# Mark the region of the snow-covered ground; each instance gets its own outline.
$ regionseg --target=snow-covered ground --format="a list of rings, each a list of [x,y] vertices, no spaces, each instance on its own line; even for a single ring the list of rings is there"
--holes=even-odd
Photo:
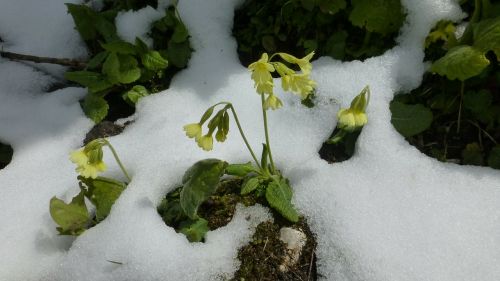
[[[81,111],[77,100],[85,95],[85,89],[69,88],[46,94],[47,86],[61,78],[64,68],[12,62],[0,58],[0,141],[11,144],[15,150],[13,160],[0,174],[0,280],[213,280],[232,276],[238,265],[236,258],[238,248],[248,241],[256,224],[270,216],[263,207],[240,208],[230,225],[208,233],[207,243],[188,243],[185,237],[164,224],[155,209],[161,197],[178,184],[186,168],[197,160],[213,157],[235,163],[250,160],[234,125],[225,144],[215,144],[215,149],[209,153],[202,151],[183,134],[182,125],[197,121],[207,107],[221,100],[233,101],[252,145],[257,148],[264,139],[258,98],[247,70],[238,63],[235,40],[231,36],[233,11],[242,0],[180,0],[178,9],[189,30],[195,51],[187,69],[175,76],[170,89],[141,100],[133,123],[120,135],[110,139],[133,178],[106,220],[75,239],[58,235],[49,214],[49,201],[52,196],[69,199],[78,192],[74,167],[68,159],[69,152],[77,148],[92,124]],[[324,280],[403,281],[431,280],[440,281],[500,281],[500,173],[492,169],[441,163],[422,154],[395,131],[390,122],[389,102],[396,92],[418,87],[426,66],[423,61],[423,40],[432,26],[441,18],[458,19],[464,16],[453,0],[403,0],[408,16],[396,46],[382,55],[362,62],[356,61],[343,63],[325,57],[315,61],[312,77],[318,82],[318,103],[312,110],[301,106],[297,97],[278,92],[285,104],[282,109],[270,113],[271,142],[276,163],[290,179],[295,192],[294,203],[307,218],[318,238],[318,270]],[[0,35],[4,50],[47,56],[85,58],[85,50],[63,3],[69,1],[51,0],[2,0],[0,4]],[[370,85],[372,96],[367,112],[369,120],[358,140],[355,156],[342,164],[328,164],[318,156],[318,150],[336,124],[335,114],[341,105],[345,107],[365,85]],[[125,39],[145,34],[146,23],[159,14],[149,9],[135,14],[120,14],[119,31]],[[108,153],[104,157],[110,168],[104,175],[120,178],[122,174]]]

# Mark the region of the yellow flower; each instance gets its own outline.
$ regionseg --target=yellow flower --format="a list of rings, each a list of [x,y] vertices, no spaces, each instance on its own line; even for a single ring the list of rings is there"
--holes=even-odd
[[[282,77],[282,86],[285,91],[289,91],[290,90],[300,95],[302,99],[306,99],[308,95],[312,92],[316,83],[310,79],[308,74],[295,74],[293,75],[286,75]]]
[[[281,107],[282,107],[282,103],[280,99],[275,96],[274,94],[270,94],[265,101],[264,105],[264,109],[267,110],[270,108],[273,110],[277,109]]]
[[[312,69],[312,65],[310,62],[311,58],[314,56],[315,52],[313,51],[304,57],[300,59],[299,59],[294,56],[284,53],[278,53],[279,56],[289,63],[297,64],[300,68],[301,70],[304,74],[308,74],[310,73]]]
[[[202,129],[201,124],[197,123],[192,123],[184,126],[183,128],[186,133],[186,137],[187,136],[190,138],[195,138],[196,140],[200,138],[202,133]]]
[[[363,127],[367,122],[367,117],[365,113],[364,112],[355,110],[351,108],[347,109],[342,109],[337,113],[338,120],[338,124],[337,125],[338,127],[347,131],[354,131],[355,129]]]
[[[83,149],[78,149],[80,150],[73,151],[70,155],[70,160],[74,163],[79,166],[82,166],[87,164],[89,160]]]
[[[198,146],[202,148],[203,150],[208,151],[212,150],[213,148],[213,139],[211,135],[207,134],[208,135],[201,136],[197,141]]]
[[[268,62],[268,57],[267,53],[263,53],[259,60],[249,65],[248,68],[252,73],[251,77],[254,82],[254,86],[259,94],[268,93],[272,93],[273,83],[271,72],[274,72],[275,70],[272,64]]]
[[[100,161],[92,164],[89,163],[85,165],[77,166],[76,170],[80,175],[86,178],[91,178],[95,179],[98,175],[99,173],[104,171],[106,170],[106,166],[104,162]]]

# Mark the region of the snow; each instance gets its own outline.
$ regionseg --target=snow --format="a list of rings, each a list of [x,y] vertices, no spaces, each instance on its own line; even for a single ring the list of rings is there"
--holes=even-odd
[[[233,102],[252,146],[258,150],[263,139],[259,99],[253,90],[249,72],[238,62],[235,42],[231,35],[233,11],[242,1],[224,0],[179,0],[179,12],[190,31],[194,52],[188,68],[177,75],[168,90],[144,99],[139,103],[134,122],[120,135],[110,139],[134,179],[115,204],[108,218],[76,239],[58,236],[48,212],[48,202],[54,196],[70,199],[78,190],[74,168],[68,159],[69,152],[79,147],[86,133],[93,125],[79,109],[78,100],[86,94],[83,88],[69,88],[49,93],[44,91],[62,75],[62,69],[0,60],[0,141],[10,143],[14,149],[13,161],[0,172],[0,280],[216,280],[230,277],[237,268],[237,248],[248,242],[255,226],[270,216],[263,207],[239,208],[231,223],[207,235],[207,243],[188,243],[185,237],[166,226],[155,210],[163,195],[178,185],[185,169],[197,160],[214,157],[234,163],[250,160],[233,122],[227,141],[208,153],[201,150],[182,132],[182,126],[197,120],[207,107],[222,100]],[[284,108],[269,113],[273,154],[278,166],[290,179],[295,192],[294,203],[306,217],[318,239],[318,270],[324,280],[415,281],[500,280],[500,172],[488,168],[445,164],[429,158],[407,143],[390,124],[389,102],[396,92],[417,88],[427,65],[423,62],[423,41],[430,28],[440,19],[461,19],[463,14],[453,0],[404,0],[409,16],[395,47],[379,57],[345,63],[322,57],[314,63],[313,76],[318,85],[318,105],[312,109],[301,106],[297,96],[278,92],[284,103]],[[0,35],[6,50],[49,56],[83,57],[85,50],[61,1],[10,1],[0,3]],[[318,156],[318,150],[336,124],[335,115],[340,106],[346,107],[365,85],[370,85],[372,95],[367,111],[369,122],[359,137],[355,157],[342,163],[328,164]],[[119,28],[123,38],[146,34],[147,24],[158,14],[148,8],[119,16],[125,29]],[[108,152],[104,155],[109,168],[105,175],[120,178],[121,173]]]

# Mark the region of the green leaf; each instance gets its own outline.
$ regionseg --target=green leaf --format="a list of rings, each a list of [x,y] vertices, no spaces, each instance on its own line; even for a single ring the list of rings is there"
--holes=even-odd
[[[465,108],[475,113],[478,113],[483,112],[489,108],[493,101],[493,97],[489,91],[482,89],[484,90],[480,90],[477,92],[468,92],[464,94],[463,100],[463,104]]]
[[[144,86],[140,85],[135,85],[132,89],[126,92],[122,95],[122,98],[129,103],[133,105],[137,104],[137,103],[141,98],[149,95],[148,91]]]
[[[107,51],[104,51],[100,52],[90,59],[88,63],[87,64],[87,69],[94,69],[101,65],[105,59],[106,59],[109,54]]]
[[[88,212],[87,208],[84,201],[84,194],[82,190],[77,196],[76,195],[68,205],[63,201],[55,197],[50,200],[50,214],[53,219],[59,226],[57,229],[61,235],[78,235],[84,232],[88,224],[90,218]]]
[[[183,182],[183,188],[180,195],[180,200],[181,206],[185,214],[192,219],[198,219],[197,211],[202,202],[208,199],[208,197],[214,193],[218,185],[220,178],[224,173],[227,163],[217,159],[205,159],[197,162],[185,172],[182,182]]]
[[[351,0],[353,8],[349,16],[349,19],[353,25],[365,29],[370,32],[376,32],[382,34],[386,34],[398,31],[404,20],[404,16],[400,0]]]
[[[141,71],[139,67],[138,68],[138,63],[137,61],[133,56],[129,55],[122,55],[118,54],[117,56],[119,63],[119,70],[117,79],[120,83],[124,84],[128,84],[133,82],[139,79],[141,75]]]
[[[303,46],[305,50],[305,53],[310,53],[318,48],[318,42],[315,40],[306,40],[303,42]]]
[[[92,40],[96,39],[97,31],[95,27],[94,28],[94,23],[97,17],[97,13],[86,5],[82,5],[72,4],[66,3],[67,9],[71,15],[75,24],[76,28],[83,40]]]
[[[108,43],[102,43],[101,45],[105,50],[119,54],[128,54],[133,55],[137,53],[136,47],[132,44],[124,41],[119,40],[121,41],[115,41]]]
[[[201,242],[203,239],[205,235],[209,230],[208,223],[208,221],[202,218],[198,218],[195,220],[190,220],[184,221],[180,224],[179,229],[180,227],[179,232],[183,233],[187,238],[190,242]]]
[[[106,75],[109,82],[113,84],[117,84],[119,83],[120,73],[120,62],[116,53],[112,52],[107,58],[104,63],[102,69],[102,73]]]
[[[292,222],[297,222],[299,218],[297,212],[293,206],[291,202],[292,196],[293,195],[291,187],[287,184],[285,179],[280,179],[279,182],[275,181],[270,182],[266,189],[266,199],[271,207],[276,210],[285,218]]]
[[[171,40],[170,40],[168,44],[167,55],[168,62],[169,62],[173,65],[179,68],[184,68],[189,60],[191,56],[192,51],[188,40],[182,43],[176,43]]]
[[[266,35],[262,37],[261,42],[262,45],[267,52],[272,52],[276,51],[276,45],[274,37],[271,35]]]
[[[483,155],[481,149],[477,143],[471,143],[466,145],[466,147],[462,152],[463,164],[470,165],[476,165],[481,166],[484,164]]]
[[[395,128],[399,133],[405,137],[410,137],[414,135],[418,134],[424,131],[429,128],[431,124],[433,119],[433,115],[431,110],[421,104],[409,105],[400,102],[394,101],[390,105],[390,110],[392,114],[391,122]]]
[[[168,61],[163,58],[158,51],[157,51],[151,50],[153,51],[149,51],[146,53],[141,55],[141,59],[142,63],[147,69],[156,71],[167,68],[168,66]]]
[[[500,145],[497,145],[490,151],[488,159],[488,165],[492,168],[496,169],[500,169]]]
[[[346,1],[344,0],[319,0],[318,5],[320,8],[322,12],[327,13],[331,15],[335,14],[339,11],[346,8]]]
[[[244,195],[248,194],[257,189],[257,187],[259,187],[261,183],[260,179],[256,177],[252,177],[245,180],[242,185],[241,194]]]
[[[500,57],[500,15],[498,17],[491,19],[484,20],[478,23],[474,28],[474,47],[484,52],[492,50],[496,55],[498,60]]]
[[[171,39],[174,43],[181,43],[187,40],[189,35],[188,31],[184,24],[182,22],[178,22],[175,27]]]
[[[246,162],[248,163],[240,164],[229,164],[226,168],[225,174],[236,176],[243,177],[250,173],[258,173],[258,169],[250,162]]]
[[[488,59],[485,56],[483,52],[470,46],[463,45],[452,48],[448,51],[445,56],[434,62],[431,68],[431,71],[437,73],[442,76],[446,76],[450,80],[458,79],[463,82],[467,79],[480,74],[490,63]]]
[[[149,49],[145,42],[143,41],[138,37],[136,37],[135,42],[136,47],[139,54],[141,55],[146,53],[150,50]]]
[[[118,198],[126,187],[125,183],[110,178],[100,177],[95,178],[97,179],[79,177],[79,180],[85,184],[87,188],[85,194],[88,199],[96,206],[96,221],[99,222],[106,218],[110,212],[111,208],[114,203]]]
[[[345,55],[346,39],[347,41],[348,34],[345,30],[341,30],[335,33],[327,40],[325,48],[325,53],[335,59],[341,60],[344,59]]]
[[[88,87],[90,92],[93,93],[105,90],[111,87],[113,85],[108,81],[107,81],[106,77],[100,73],[88,71],[76,71],[74,72],[66,72],[64,76],[66,80],[76,82],[84,86]]]
[[[101,122],[107,115],[109,107],[108,103],[102,97],[92,94],[88,94],[85,98],[83,103],[82,106],[84,113],[85,111],[86,116],[93,120],[96,124]]]
[[[115,24],[114,26],[114,21],[110,21],[106,16],[101,14],[97,17],[96,17],[94,25],[98,33],[102,35],[106,42],[110,42],[120,40],[117,34]]]

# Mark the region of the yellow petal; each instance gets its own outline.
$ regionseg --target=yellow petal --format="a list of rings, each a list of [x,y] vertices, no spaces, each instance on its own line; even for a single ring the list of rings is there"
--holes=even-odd
[[[198,123],[191,123],[193,124],[188,124],[183,127],[184,130],[186,134],[189,138],[198,138],[201,136],[202,130],[201,125]]]

